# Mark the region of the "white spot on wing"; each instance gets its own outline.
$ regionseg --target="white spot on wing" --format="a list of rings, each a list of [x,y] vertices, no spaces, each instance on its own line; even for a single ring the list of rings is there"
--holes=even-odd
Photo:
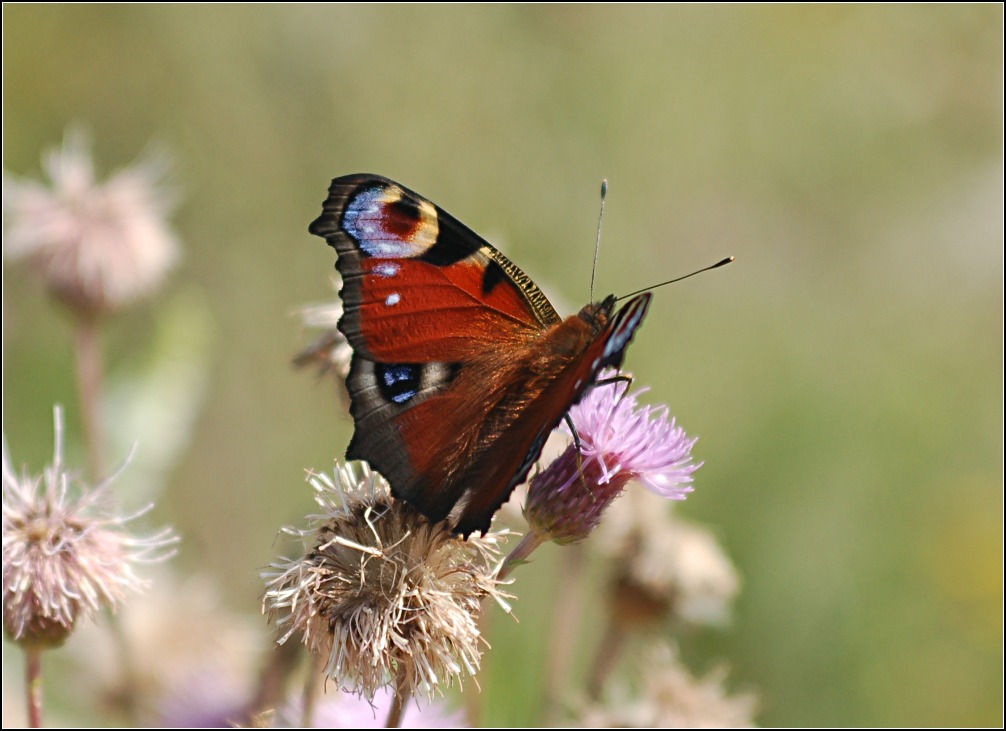
[[[390,307],[396,305],[400,302],[401,298],[398,293],[390,293],[385,300],[385,305]]]

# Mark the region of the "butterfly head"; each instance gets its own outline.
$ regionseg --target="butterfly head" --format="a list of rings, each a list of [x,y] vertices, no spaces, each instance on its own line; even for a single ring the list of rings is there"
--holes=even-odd
[[[589,304],[580,310],[579,316],[593,328],[600,342],[603,342],[603,350],[598,364],[599,368],[607,366],[620,367],[624,352],[645,315],[651,298],[651,293],[645,292],[633,298],[616,313],[615,306],[618,298],[613,294],[598,302]]]

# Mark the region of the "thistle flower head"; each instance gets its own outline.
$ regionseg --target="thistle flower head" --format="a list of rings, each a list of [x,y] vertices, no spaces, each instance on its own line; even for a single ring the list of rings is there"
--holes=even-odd
[[[62,463],[62,412],[55,408],[55,446],[53,460],[40,477],[14,474],[4,437],[2,530],[3,534],[3,621],[5,633],[16,642],[46,646],[58,646],[72,631],[79,618],[93,616],[100,608],[117,609],[128,593],[145,587],[134,571],[134,564],[164,559],[171,554],[165,550],[178,541],[168,529],[144,538],[127,533],[125,525],[143,512],[125,516],[117,515],[110,504],[109,480],[92,490],[82,489],[77,497],[71,496],[71,476]]]
[[[96,181],[87,138],[77,129],[66,133],[62,148],[49,151],[42,159],[48,185],[29,180],[20,180],[3,174],[4,256],[27,259],[56,298],[76,312],[89,315],[112,311],[154,290],[178,258],[178,242],[165,221],[173,202],[160,186],[166,167],[164,159],[151,159],[119,171],[102,184]]]
[[[280,644],[297,635],[325,664],[324,673],[346,689],[372,700],[377,689],[394,680],[412,691],[425,691],[430,697],[439,686],[476,673],[481,660],[480,635],[477,623],[482,599],[491,596],[507,608],[494,576],[500,533],[460,540],[441,523],[433,525],[405,505],[392,499],[387,483],[363,464],[342,466],[332,474],[310,476],[322,514],[312,516],[309,530],[285,529],[308,546],[304,556],[276,561],[264,575],[267,587],[262,608],[278,623]]]
[[[560,457],[531,480],[524,514],[533,529],[560,543],[572,543],[585,537],[597,526],[604,511],[630,480],[639,481],[654,492],[668,499],[683,500],[691,490],[692,474],[701,464],[692,463],[691,450],[696,440],[687,436],[664,407],[637,406],[635,395],[627,393],[627,383],[593,387],[569,412],[580,441],[579,454],[575,445],[570,445]]]

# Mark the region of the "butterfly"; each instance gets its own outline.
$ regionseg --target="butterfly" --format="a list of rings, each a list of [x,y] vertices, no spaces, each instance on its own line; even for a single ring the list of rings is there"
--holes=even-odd
[[[537,461],[547,437],[598,378],[602,368],[621,366],[625,350],[648,309],[650,293],[638,294],[615,312],[616,296],[585,305],[577,314],[563,320],[534,282],[502,253],[441,208],[398,182],[373,174],[354,174],[333,179],[321,215],[309,225],[309,232],[324,238],[336,251],[344,313],[337,326],[354,350],[347,379],[355,430],[345,457],[364,460],[387,479],[394,494],[434,522],[446,520],[452,531],[463,536],[488,530],[492,517]]]

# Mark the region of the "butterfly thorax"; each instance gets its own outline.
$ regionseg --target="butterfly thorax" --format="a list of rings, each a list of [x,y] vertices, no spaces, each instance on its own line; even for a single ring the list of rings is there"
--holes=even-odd
[[[579,312],[577,316],[588,324],[596,335],[600,334],[608,327],[616,300],[615,295],[609,295],[603,301],[586,304]]]

